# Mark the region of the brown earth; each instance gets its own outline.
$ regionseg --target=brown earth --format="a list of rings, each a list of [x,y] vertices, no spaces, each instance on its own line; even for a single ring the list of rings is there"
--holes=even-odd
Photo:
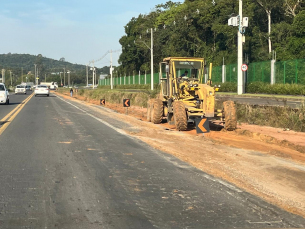
[[[129,108],[124,108],[122,104],[112,104],[106,103],[105,107],[118,111],[110,114],[93,106],[91,108],[106,115],[110,115],[114,118],[118,118],[127,122],[135,127],[135,131],[127,133],[138,138],[156,148],[165,152],[173,155],[207,173],[225,180],[248,192],[258,196],[273,204],[277,205],[291,212],[301,215],[305,218],[305,133],[301,133],[292,131],[262,126],[241,124],[236,131],[213,130],[209,133],[204,134],[197,134],[195,129],[191,129],[183,132],[176,131],[174,126],[169,125],[166,123],[155,125],[146,121],[146,108],[133,106]],[[100,105],[100,101],[96,100],[88,100],[87,98],[76,95],[72,98],[68,94],[60,95],[66,98],[75,100],[86,105]]]

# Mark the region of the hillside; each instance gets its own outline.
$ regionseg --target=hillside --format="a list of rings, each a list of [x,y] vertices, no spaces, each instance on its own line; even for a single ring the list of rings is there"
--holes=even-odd
[[[59,77],[63,78],[63,74],[58,73],[66,71],[66,74],[69,70],[71,74],[71,83],[78,84],[86,84],[86,65],[74,64],[67,62],[63,57],[59,60],[55,60],[50,58],[45,57],[40,54],[36,56],[28,54],[13,54],[10,53],[6,54],[0,54],[0,69],[6,69],[6,83],[10,84],[10,80],[8,75],[12,74],[13,85],[20,83],[23,78],[24,82],[26,78],[21,76],[27,76],[29,81],[34,81],[35,64],[38,76],[49,81],[53,81],[60,82],[64,80]],[[106,66],[102,68],[97,68],[97,76],[101,74],[109,74],[109,68],[110,67]],[[92,73],[89,73],[89,83],[93,82],[91,78]],[[0,71],[0,75],[2,74]]]
[[[59,71],[63,71],[63,68],[67,68],[66,69],[74,72],[77,71],[84,70],[86,66],[84,65],[74,64],[64,61],[64,59],[59,60],[55,60],[50,58],[44,57],[40,54],[36,56],[35,55],[25,54],[13,54],[9,53],[7,54],[0,54],[0,68],[9,69],[16,69],[16,71],[19,67],[20,71],[22,67],[25,72],[32,71],[34,71],[34,64],[41,65],[43,66],[44,70],[48,72]]]

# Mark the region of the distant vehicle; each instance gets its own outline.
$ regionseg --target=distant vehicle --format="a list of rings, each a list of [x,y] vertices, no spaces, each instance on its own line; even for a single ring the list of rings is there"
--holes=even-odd
[[[32,91],[32,87],[30,85],[26,85],[26,90],[29,91],[27,90]]]
[[[21,94],[19,93],[23,94],[26,94],[27,93],[26,90],[26,85],[17,85],[15,89],[15,94]]]
[[[55,90],[59,87],[58,86],[57,82],[41,82],[40,85],[44,85],[48,86],[51,90]]]
[[[1,104],[5,104],[8,105],[9,103],[9,93],[5,86],[5,84],[1,83],[0,84],[0,102]]]
[[[48,86],[46,85],[37,85],[34,92],[36,98],[37,95],[44,95],[49,96],[49,90],[50,90]]]

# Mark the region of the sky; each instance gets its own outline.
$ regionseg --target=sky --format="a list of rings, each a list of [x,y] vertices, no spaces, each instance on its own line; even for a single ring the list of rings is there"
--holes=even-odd
[[[86,65],[93,60],[98,60],[105,56],[103,59],[95,63],[96,68],[110,65],[110,54],[105,54],[111,50],[119,50],[113,53],[113,65],[117,65],[121,47],[118,40],[125,35],[124,26],[134,17],[138,17],[139,14],[147,14],[153,10],[156,5],[165,3],[169,0],[116,0],[114,1],[108,0],[23,0],[2,0],[0,10],[0,54],[27,54],[36,55],[41,54],[45,57],[57,60],[64,57],[67,62]]]

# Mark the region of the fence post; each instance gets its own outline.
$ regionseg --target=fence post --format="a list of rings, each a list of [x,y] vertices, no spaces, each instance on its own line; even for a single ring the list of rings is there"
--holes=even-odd
[[[147,80],[146,71],[145,69],[145,86],[147,84]]]
[[[139,72],[139,80],[138,78],[139,86],[141,84],[140,79],[140,69]]]
[[[271,85],[275,84],[275,64],[276,60],[271,60]]]
[[[222,68],[222,83],[225,83],[226,81],[226,67],[223,63]]]

